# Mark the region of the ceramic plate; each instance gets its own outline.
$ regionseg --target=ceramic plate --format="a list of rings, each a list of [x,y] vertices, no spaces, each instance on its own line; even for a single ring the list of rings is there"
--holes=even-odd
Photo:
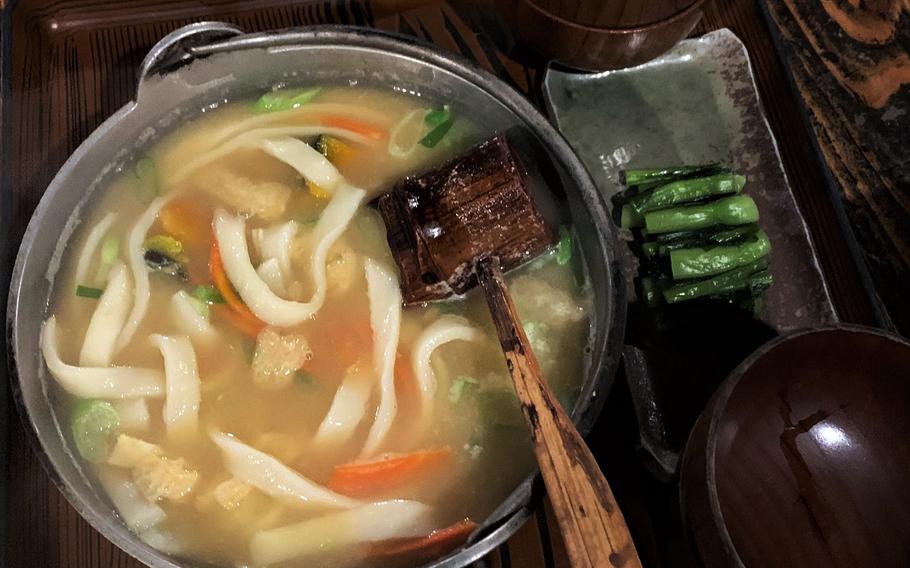
[[[744,192],[753,196],[760,210],[760,223],[772,241],[771,269],[775,283],[767,292],[759,317],[779,332],[836,321],[834,309],[806,224],[793,196],[781,162],[778,147],[762,110],[745,47],[733,33],[726,29],[681,42],[663,57],[635,68],[592,74],[579,74],[550,69],[543,83],[551,118],[583,159],[599,187],[608,198],[620,190],[617,173],[623,168],[723,162],[748,178]]]

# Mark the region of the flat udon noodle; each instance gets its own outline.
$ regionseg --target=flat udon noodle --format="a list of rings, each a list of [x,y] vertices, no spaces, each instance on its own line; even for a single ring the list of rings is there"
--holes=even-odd
[[[198,415],[200,404],[200,384],[195,353],[189,339],[184,336],[171,337],[155,334],[150,337],[153,344],[159,349],[164,360],[166,383],[166,396],[163,411],[163,419],[169,436],[186,439],[194,435],[198,427]]]
[[[94,398],[111,399],[141,397],[150,397],[159,398],[165,395],[164,375],[159,371],[154,369],[128,367],[80,367],[68,365],[62,361],[58,353],[56,321],[55,316],[50,316],[42,328],[42,351],[49,370],[65,390],[74,396],[82,398]]]
[[[171,297],[171,316],[182,332],[199,342],[208,343],[217,338],[218,333],[208,320],[197,309],[194,305],[194,301],[198,301],[183,290],[179,290]]]
[[[416,537],[429,534],[434,528],[432,509],[423,503],[406,500],[390,500],[371,503],[349,510],[329,514],[295,524],[259,532],[253,536],[250,546],[252,560],[255,565],[270,565],[318,553],[324,553],[361,543],[376,542],[389,539]]]
[[[273,497],[283,498],[296,505],[305,507],[320,508],[348,509],[358,506],[361,502],[333,492],[317,484],[284,465],[274,457],[244,444],[231,435],[223,433],[213,433],[211,437],[221,450],[228,470],[235,478]]]
[[[98,478],[122,519],[130,529],[136,532],[143,532],[165,520],[167,516],[164,510],[158,505],[147,500],[141,493],[132,480],[128,470],[111,466],[103,465],[98,468]]]
[[[117,213],[109,212],[92,228],[86,239],[78,260],[75,275],[77,285],[84,285],[89,283],[86,279],[89,266],[101,240],[110,229],[117,217]]]
[[[261,140],[259,146],[262,150],[291,166],[307,180],[315,184],[320,188],[331,194],[339,184],[344,182],[343,177],[331,162],[321,153],[299,139],[284,136]]]
[[[130,342],[146,314],[150,297],[149,270],[145,263],[142,246],[148,231],[155,221],[161,209],[167,202],[169,198],[159,197],[154,200],[140,217],[131,231],[128,240],[127,250],[128,258],[134,281],[134,300],[130,314],[126,323],[117,340],[116,351],[123,349]]]
[[[397,404],[394,381],[394,368],[399,339],[402,301],[397,275],[372,259],[367,259],[365,266],[365,273],[368,289],[371,325],[374,345],[373,362],[375,372],[379,375],[380,401],[376,411],[375,418],[361,454],[363,458],[370,457],[376,453],[385,439],[397,413]]]
[[[372,388],[372,382],[360,372],[351,372],[344,378],[333,399],[330,409],[320,425],[314,437],[314,443],[324,447],[341,445],[348,441],[354,433],[357,427],[364,419]]]
[[[98,302],[87,329],[79,358],[79,365],[85,367],[106,367],[110,366],[115,350],[117,339],[123,328],[132,303],[132,285],[128,270],[123,262],[117,262],[111,269],[108,283]]]
[[[194,158],[175,171],[168,181],[171,184],[177,184],[197,170],[242,148],[257,148],[264,139],[286,136],[295,137],[311,137],[324,134],[333,136],[366,145],[376,144],[370,139],[361,135],[345,129],[319,126],[287,126],[250,130],[233,138]]]
[[[356,213],[365,196],[364,191],[342,183],[321,215],[313,232],[311,241],[314,245],[310,258],[311,264],[309,272],[312,276],[314,287],[313,295],[308,302],[299,302],[283,299],[275,294],[256,272],[251,262],[246,240],[245,222],[242,218],[231,216],[223,210],[216,211],[214,224],[216,237],[224,266],[229,279],[241,297],[255,315],[268,324],[277,327],[287,327],[296,325],[316,314],[324,302],[326,293],[326,258],[330,247],[344,231]]]
[[[294,238],[298,232],[299,226],[294,220],[264,229],[254,229],[251,234],[253,242],[260,258],[261,263],[270,259],[276,259],[284,280],[290,280],[293,276],[292,272],[290,252]]]
[[[117,413],[119,420],[119,428],[131,433],[138,433],[145,432],[151,427],[151,419],[147,401],[143,398],[131,398],[129,399],[116,400],[111,403]]]
[[[437,381],[431,363],[431,358],[434,351],[441,346],[452,341],[462,341],[481,342],[484,338],[484,334],[470,324],[465,318],[451,315],[444,315],[423,330],[415,342],[412,358],[412,363],[421,396],[421,424],[425,424],[431,414],[437,390]]]
[[[268,286],[271,291],[280,296],[284,296],[287,294],[286,279],[277,259],[273,258],[269,258],[260,264],[256,271],[258,275]]]

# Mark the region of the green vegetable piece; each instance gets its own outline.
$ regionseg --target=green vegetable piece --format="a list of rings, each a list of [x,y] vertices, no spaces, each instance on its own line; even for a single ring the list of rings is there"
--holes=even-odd
[[[688,248],[707,245],[736,243],[748,237],[754,236],[760,228],[755,223],[733,227],[719,226],[696,231],[686,231],[660,234],[655,236],[656,243],[673,248]]]
[[[452,403],[459,403],[465,395],[473,391],[478,387],[479,383],[477,380],[469,376],[464,375],[460,375],[455,378],[449,388],[448,397]]]
[[[700,201],[710,197],[738,193],[745,184],[745,176],[728,173],[723,173],[711,176],[673,181],[657,187],[632,199],[631,204],[637,212],[641,214],[678,205],[689,202]]]
[[[159,193],[157,169],[154,161],[151,158],[145,157],[138,160],[133,170],[135,192],[141,202],[147,204],[152,202]]]
[[[109,402],[93,399],[86,399],[78,402],[73,411],[71,419],[73,437],[79,454],[85,459],[93,463],[101,463],[106,459],[110,449],[111,439],[120,422],[117,412]]]
[[[655,241],[643,243],[642,247],[646,255],[653,251],[653,256],[667,256],[671,251],[686,248],[704,248],[722,245],[737,245],[755,237],[760,228],[755,223],[746,225],[732,227],[719,226],[697,231],[689,231],[657,235]]]
[[[628,229],[636,228],[644,226],[645,220],[643,216],[637,212],[631,204],[624,204],[621,209],[621,213],[620,224],[621,228]]]
[[[747,265],[769,255],[771,251],[771,244],[765,232],[760,230],[754,238],[740,245],[705,248],[679,249],[670,253],[670,264],[673,277],[679,280],[711,276],[722,273],[737,267]]]
[[[152,250],[167,256],[180,262],[186,262],[187,259],[184,253],[184,248],[181,242],[170,235],[163,234],[159,234],[147,238],[143,244],[143,249],[147,251]]]
[[[419,140],[419,143],[425,147],[430,148],[434,148],[450,129],[454,122],[451,116],[447,116],[444,120],[434,127],[432,129],[429,133]],[[433,112],[435,111],[430,111],[428,115]]]
[[[650,182],[670,181],[678,178],[691,177],[695,175],[716,171],[722,169],[718,163],[710,163],[702,165],[675,166],[663,168],[635,169],[631,169],[621,172],[620,177],[620,182],[625,185],[631,186],[635,186]]]
[[[697,230],[716,225],[740,225],[757,222],[759,215],[757,207],[751,197],[744,195],[736,195],[703,204],[672,208],[649,212],[644,215],[646,229],[652,234],[679,231]]]
[[[111,236],[104,240],[101,249],[101,263],[104,265],[111,265],[117,260],[119,249],[119,238]]]
[[[568,228],[564,226],[560,226],[559,231],[560,238],[557,247],[556,260],[559,265],[566,265],[571,261],[573,249],[573,242],[571,233]]]
[[[267,92],[260,96],[253,108],[255,112],[262,113],[290,110],[298,108],[312,101],[321,90],[321,87],[311,87],[313,88],[280,90]]]
[[[753,282],[756,287],[762,286],[770,275],[767,270],[769,260],[765,257],[741,267],[736,268],[702,280],[680,283],[663,290],[662,296],[666,302],[671,304],[702,297],[753,289]]]
[[[448,105],[444,105],[442,109],[429,110],[425,116],[425,123],[432,129],[452,119],[451,113]]]
[[[192,297],[208,304],[221,304],[225,303],[225,300],[215,287],[211,285],[197,285],[191,292]]]
[[[100,298],[103,293],[102,289],[86,286],[81,285],[77,285],[76,290],[76,295],[80,297],[94,299]]]

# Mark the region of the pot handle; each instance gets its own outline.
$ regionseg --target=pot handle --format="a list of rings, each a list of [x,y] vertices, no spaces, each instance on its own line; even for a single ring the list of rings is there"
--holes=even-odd
[[[664,480],[672,479],[676,472],[679,460],[679,454],[668,441],[666,421],[657,396],[654,378],[647,356],[644,351],[631,345],[624,345],[622,362],[635,413],[639,426],[640,441],[646,467],[658,478]]]
[[[188,64],[196,58],[195,48],[235,37],[244,34],[243,30],[233,25],[224,22],[210,21],[195,23],[181,27],[165,36],[154,45],[142,62],[138,75],[136,99],[138,99],[144,84],[152,77],[166,74]]]

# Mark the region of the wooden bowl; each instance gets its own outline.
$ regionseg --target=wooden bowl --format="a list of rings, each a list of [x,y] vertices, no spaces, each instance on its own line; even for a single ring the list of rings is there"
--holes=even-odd
[[[661,55],[690,33],[701,17],[703,0],[609,0],[575,0],[567,2],[556,2],[552,0],[496,0],[497,9],[517,44],[550,60],[572,68],[589,71],[598,71],[635,66]]]
[[[705,567],[877,567],[910,567],[910,343],[899,337],[867,328],[838,327],[802,332],[771,341],[747,358],[718,390],[699,419],[688,442],[681,473],[682,512],[687,531]]]

